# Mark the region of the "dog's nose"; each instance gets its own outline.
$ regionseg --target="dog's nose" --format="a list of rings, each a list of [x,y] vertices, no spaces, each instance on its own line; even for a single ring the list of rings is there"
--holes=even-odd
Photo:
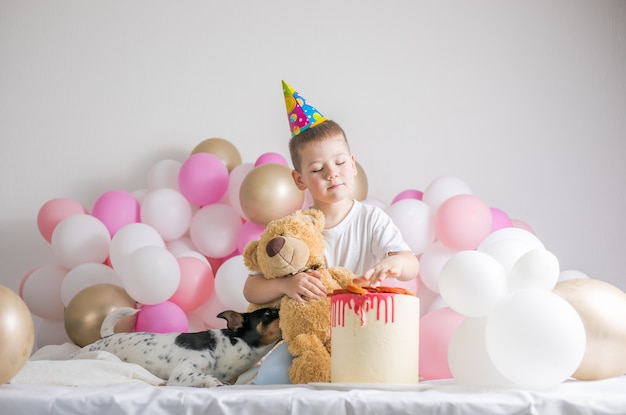
[[[285,244],[285,238],[284,238],[280,236],[274,238],[267,243],[266,248],[266,252],[267,254],[270,258],[278,254],[281,250]]]

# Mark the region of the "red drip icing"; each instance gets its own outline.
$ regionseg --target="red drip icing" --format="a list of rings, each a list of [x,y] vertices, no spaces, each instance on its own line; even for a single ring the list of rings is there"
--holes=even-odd
[[[379,321],[384,321],[385,325],[395,322],[395,294],[383,293],[369,293],[364,295],[346,294],[340,294],[332,296],[331,307],[331,327],[341,326],[345,326],[345,316],[346,310],[350,310],[359,316],[361,326],[366,325],[365,316],[372,308],[376,308],[376,319]]]

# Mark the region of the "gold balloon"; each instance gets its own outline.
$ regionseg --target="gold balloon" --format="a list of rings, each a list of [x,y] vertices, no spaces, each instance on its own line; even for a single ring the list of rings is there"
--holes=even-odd
[[[200,152],[213,154],[222,160],[226,166],[229,174],[233,168],[241,164],[242,160],[239,152],[235,146],[227,140],[220,138],[209,138],[199,143],[191,152],[192,155]]]
[[[30,312],[27,306],[21,298],[14,292],[8,288],[0,285],[0,384],[6,383],[20,371],[30,356],[34,343],[34,323]]]
[[[69,338],[77,345],[81,347],[92,343],[100,339],[100,328],[105,317],[115,309],[123,307],[136,307],[136,302],[126,292],[123,288],[112,284],[96,284],[83,289],[74,295],[66,307],[64,323]],[[115,326],[115,332],[131,332],[134,328],[136,317],[132,316],[121,319]]]
[[[297,188],[291,174],[292,169],[282,164],[272,163],[266,163],[256,167],[247,174],[242,182],[240,189],[240,203],[242,210],[248,219],[259,225],[265,226],[272,220],[285,216],[301,208],[304,201],[304,192]]]
[[[367,198],[368,190],[368,182],[367,177],[364,170],[360,164],[356,161],[357,174],[355,178],[355,187],[352,193],[352,197],[357,200],[362,201]]]
[[[614,286],[604,281],[587,278],[566,280],[558,283],[552,291],[568,301],[576,310],[582,319],[586,332],[586,350],[582,361],[572,377],[581,380],[598,380],[622,375],[626,373],[626,293]]]

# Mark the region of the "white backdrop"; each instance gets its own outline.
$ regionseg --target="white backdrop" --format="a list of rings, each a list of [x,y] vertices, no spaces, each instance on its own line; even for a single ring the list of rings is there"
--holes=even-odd
[[[22,277],[33,268],[54,261],[47,243],[38,232],[36,218],[39,208],[52,197],[71,197],[90,209],[98,196],[109,189],[135,190],[145,188],[148,169],[160,159],[184,160],[198,143],[209,137],[223,137],[238,147],[244,162],[252,162],[265,151],[287,155],[288,130],[280,82],[283,78],[328,117],[340,121],[369,180],[369,195],[388,204],[403,189],[422,189],[439,176],[455,176],[464,180],[478,197],[531,225],[545,246],[559,258],[562,269],[575,269],[626,289],[626,221],[624,217],[626,194],[626,1],[362,1],[315,1],[302,6],[290,1],[164,1],[0,0],[0,283],[16,290]]]

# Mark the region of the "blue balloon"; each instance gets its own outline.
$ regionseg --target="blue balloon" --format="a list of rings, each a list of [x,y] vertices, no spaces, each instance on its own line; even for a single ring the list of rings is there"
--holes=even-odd
[[[256,379],[254,383],[259,385],[278,384],[291,384],[288,374],[288,370],[291,365],[293,358],[287,349],[287,343],[283,342],[267,355],[259,368]]]

